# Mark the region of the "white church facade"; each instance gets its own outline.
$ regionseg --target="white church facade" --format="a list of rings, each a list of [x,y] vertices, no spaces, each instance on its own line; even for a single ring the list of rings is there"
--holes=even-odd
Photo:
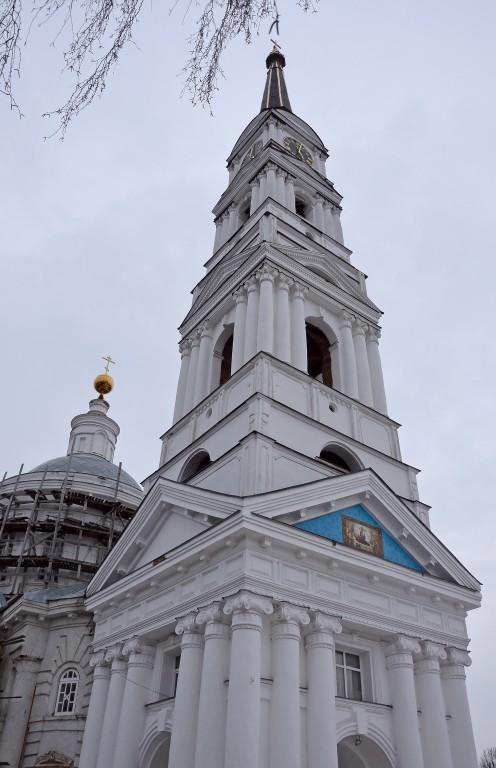
[[[145,481],[145,499],[87,588],[86,609],[94,616],[93,681],[79,768],[476,768],[477,762],[465,683],[465,668],[470,664],[465,615],[480,604],[480,584],[430,531],[428,507],[419,500],[415,468],[402,461],[396,423],[388,415],[379,351],[380,311],[367,295],[364,275],[352,264],[340,224],[341,197],[326,175],[326,148],[315,132],[292,112],[283,75],[284,57],[275,49],[267,59],[267,80],[260,113],[241,134],[228,160],[229,184],[214,210],[217,236],[205,276],[194,290],[192,308],[180,327],[182,360],[173,426],[164,434],[160,468]]]

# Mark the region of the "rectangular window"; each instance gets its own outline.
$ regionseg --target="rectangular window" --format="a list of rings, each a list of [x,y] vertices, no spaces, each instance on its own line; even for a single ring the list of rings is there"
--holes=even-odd
[[[360,655],[341,651],[335,651],[336,665],[337,696],[359,701],[363,701],[362,684],[362,673]]]
[[[171,698],[175,697],[176,693],[180,662],[180,653],[174,653],[170,651],[167,651],[162,654],[162,664],[160,678],[159,690],[158,694],[160,699]]]

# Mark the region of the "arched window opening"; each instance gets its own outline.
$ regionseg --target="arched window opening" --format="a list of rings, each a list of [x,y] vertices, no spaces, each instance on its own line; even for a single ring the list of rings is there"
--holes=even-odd
[[[333,467],[341,472],[352,472],[351,468],[347,462],[340,456],[331,449],[324,449],[320,454],[320,458],[325,461]]]
[[[308,218],[308,207],[304,199],[300,197],[295,197],[295,210],[298,215],[304,218]]]
[[[70,668],[63,673],[60,679],[55,710],[55,715],[65,715],[73,713],[76,708],[76,700],[79,681],[79,674],[76,669]]]
[[[209,454],[205,451],[200,451],[189,459],[182,471],[179,480],[181,482],[186,483],[201,471],[207,467],[211,462]]]
[[[248,200],[241,208],[239,213],[239,217],[240,225],[243,225],[248,219],[250,215],[250,201]]]
[[[332,387],[333,385],[330,346],[329,340],[321,330],[314,326],[307,323],[306,327],[308,372],[311,377],[322,382],[325,386]]]
[[[223,385],[231,376],[232,359],[233,339],[233,335],[232,333],[226,341],[222,350],[221,357],[221,365],[220,380],[219,385]]]

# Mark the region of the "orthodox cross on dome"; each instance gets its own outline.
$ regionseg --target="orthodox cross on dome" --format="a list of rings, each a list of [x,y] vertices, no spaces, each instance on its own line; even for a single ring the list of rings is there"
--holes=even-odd
[[[111,364],[115,364],[115,361],[112,360],[110,355],[105,356],[107,357],[102,357],[103,360],[106,361],[105,374],[109,374],[109,365]]]

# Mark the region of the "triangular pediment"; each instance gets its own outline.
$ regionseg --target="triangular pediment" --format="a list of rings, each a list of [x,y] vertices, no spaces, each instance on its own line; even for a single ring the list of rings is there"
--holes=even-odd
[[[356,504],[351,506],[295,523],[295,527],[316,535],[350,547],[367,555],[371,555],[423,573],[427,571],[406,550],[394,536],[369,513],[363,504]]]

